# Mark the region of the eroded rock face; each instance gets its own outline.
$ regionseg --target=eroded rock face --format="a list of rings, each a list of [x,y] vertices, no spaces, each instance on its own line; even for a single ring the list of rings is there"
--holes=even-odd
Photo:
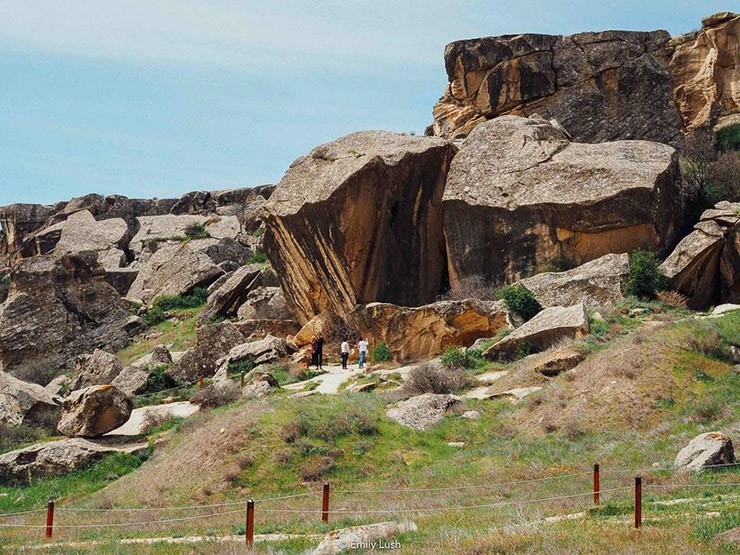
[[[53,431],[61,413],[61,398],[40,385],[22,381],[0,370],[0,422],[15,425],[23,424],[41,426]]]
[[[694,438],[678,453],[674,462],[674,466],[685,470],[700,471],[708,467],[719,465],[731,464],[735,462],[735,456],[732,442],[729,436],[720,432],[709,432],[700,435]]]
[[[7,206],[0,207],[0,226],[2,226],[2,233],[0,233],[0,257],[11,262],[18,254],[22,247],[23,239],[30,233],[43,226],[51,210],[48,206],[33,204],[15,204]]]
[[[99,262],[106,268],[116,268],[122,266],[122,257],[125,263],[125,256],[122,250],[126,245],[128,237],[128,224],[121,218],[113,218],[97,221],[91,212],[83,210],[70,215],[63,223],[60,238],[54,249],[54,254],[61,255],[85,251],[102,251],[98,258]]]
[[[217,369],[217,361],[222,357],[228,354],[233,347],[242,343],[245,339],[237,327],[229,321],[217,323],[209,323],[199,327],[196,331],[196,341],[194,346],[183,354],[182,356],[166,373],[176,380],[185,383],[191,383],[201,377],[208,377],[213,376]]]
[[[484,352],[485,356],[492,359],[507,360],[514,359],[526,345],[526,350],[537,352],[542,351],[565,339],[571,339],[583,337],[588,333],[588,318],[583,304],[579,304],[569,307],[556,306],[544,309],[530,320],[499,341]]]
[[[64,400],[62,416],[58,426],[59,432],[68,437],[98,437],[123,425],[128,419],[133,409],[133,403],[129,397],[112,385],[98,385],[74,391]]]
[[[641,32],[605,31],[596,33],[590,32],[567,36],[524,34],[456,41],[446,46],[444,58],[449,82],[442,98],[434,109],[433,131],[435,135],[451,139],[467,136],[475,126],[488,119],[508,114],[528,116],[535,113],[558,120],[576,141],[594,143],[624,139],[639,139],[678,144],[681,122],[673,100],[671,78],[668,66],[670,50],[666,47],[670,37],[666,31]]]
[[[398,403],[387,411],[388,418],[404,426],[419,430],[426,430],[440,422],[449,411],[462,404],[462,398],[454,395],[429,393],[417,396]]]
[[[660,249],[671,244],[679,223],[681,198],[677,183],[677,157],[674,149],[666,145],[642,141],[624,141],[598,144],[572,143],[556,126],[538,117],[502,116],[477,126],[466,140],[451,166],[443,201],[450,281],[453,287],[464,277],[479,276],[489,284],[495,286],[531,275],[553,258],[567,258],[579,265],[609,253],[623,253],[638,249]]]
[[[8,299],[0,308],[0,369],[25,379],[46,382],[59,373],[59,369],[71,366],[77,354],[91,351],[97,347],[102,346],[115,350],[122,348],[144,325],[139,319],[132,316],[114,288],[104,281],[104,270],[98,265],[96,252],[87,252],[63,257],[41,256],[25,260],[15,266],[11,275],[11,285]]]
[[[316,148],[308,156],[297,159],[277,186],[266,206],[265,221],[267,228],[265,248],[278,275],[291,312],[303,323],[326,309],[344,315],[359,302],[384,301],[407,305],[417,305],[429,302],[439,293],[445,270],[440,204],[448,168],[455,150],[454,146],[441,139],[408,136],[387,132],[363,132],[352,134]]]
[[[252,264],[237,269],[217,288],[209,295],[207,305],[199,317],[202,322],[219,316],[226,317],[236,315],[239,308],[246,300],[249,294],[261,284],[262,267]]]
[[[687,296],[689,308],[704,309],[717,303],[740,303],[740,204],[724,201],[703,213],[699,222],[694,226],[695,230],[681,241],[660,267],[672,281],[674,289]]]
[[[689,129],[713,124],[721,113],[731,113],[740,109],[740,76],[738,66],[740,58],[740,16],[729,12],[723,12],[704,19],[700,31],[675,38],[671,43],[674,48],[670,63],[670,69],[674,83],[674,97],[685,127]]]
[[[467,346],[473,343],[476,339],[495,336],[499,331],[510,327],[507,310],[502,302],[491,302],[474,299],[460,301],[442,301],[418,307],[403,307],[386,303],[373,303],[357,306],[348,316],[348,323],[364,337],[368,336],[385,343],[389,346],[395,361],[404,363],[429,358],[439,354],[449,345]]]
[[[119,374],[123,371],[124,367],[123,363],[114,355],[101,350],[97,349],[91,354],[84,354],[77,357],[75,368],[75,375],[71,386],[71,390],[77,390],[94,385],[98,385],[111,384]]]
[[[599,258],[567,271],[561,272],[548,272],[539,274],[521,281],[523,285],[533,293],[542,307],[548,307],[581,303],[590,308],[616,303],[624,299],[622,292],[629,270],[629,254],[608,254]]]
[[[262,339],[237,345],[230,349],[228,355],[218,362],[222,365],[227,365],[231,363],[246,360],[252,360],[255,366],[262,364],[267,364],[278,361],[282,358],[296,351],[296,347],[284,339],[272,336],[268,336]]]

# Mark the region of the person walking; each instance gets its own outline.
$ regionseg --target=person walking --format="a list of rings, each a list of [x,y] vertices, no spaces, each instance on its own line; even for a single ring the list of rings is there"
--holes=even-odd
[[[318,368],[318,360],[316,348],[317,336],[312,336],[310,343],[311,355],[311,359],[310,366],[314,366]]]
[[[342,369],[347,369],[347,364],[350,352],[349,343],[346,338],[341,342],[340,351],[342,362]]]
[[[369,342],[366,338],[362,338],[358,341],[357,346],[359,354],[359,369],[363,369],[365,361],[368,351]]]
[[[325,341],[322,334],[318,334],[316,340],[314,347],[316,355],[317,367],[318,370],[323,370],[323,348]]]

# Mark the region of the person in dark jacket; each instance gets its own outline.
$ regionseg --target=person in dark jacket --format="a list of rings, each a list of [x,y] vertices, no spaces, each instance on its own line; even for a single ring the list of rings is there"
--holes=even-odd
[[[318,334],[316,339],[315,346],[315,350],[318,370],[323,370],[323,348],[325,341],[322,334]]]
[[[316,349],[316,344],[317,338],[318,337],[314,336],[311,339],[310,345],[311,353],[311,359],[310,366],[314,366],[318,368],[318,359]]]

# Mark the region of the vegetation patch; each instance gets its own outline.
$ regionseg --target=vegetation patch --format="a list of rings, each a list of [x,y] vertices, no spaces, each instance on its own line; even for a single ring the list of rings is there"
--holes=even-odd
[[[627,293],[641,299],[646,299],[650,300],[656,298],[656,294],[660,291],[668,289],[670,285],[668,278],[662,272],[660,268],[660,262],[653,253],[642,251],[636,251],[631,254],[630,259],[629,271],[625,288]]]
[[[373,363],[379,363],[391,361],[393,357],[389,347],[385,342],[380,341],[376,345],[371,354],[371,359]]]
[[[186,240],[201,239],[209,238],[210,235],[203,224],[196,224],[186,229],[185,232]]]
[[[208,294],[206,288],[202,287],[197,287],[188,293],[183,295],[160,295],[153,301],[152,305],[147,311],[143,318],[147,325],[152,326],[160,323],[166,320],[168,316],[168,311],[198,308],[204,305],[207,301]]]
[[[247,264],[269,264],[269,260],[266,253],[258,251],[252,254],[247,260]]]
[[[503,287],[498,290],[498,297],[504,301],[509,309],[520,317],[525,321],[529,320],[543,309],[536,299],[534,294],[522,284],[517,285],[508,285]]]

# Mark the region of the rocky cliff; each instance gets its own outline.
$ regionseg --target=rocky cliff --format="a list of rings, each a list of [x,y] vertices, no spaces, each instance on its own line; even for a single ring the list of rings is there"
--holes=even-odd
[[[705,19],[701,31],[672,40],[666,31],[639,32],[611,31],[582,33],[570,36],[522,34],[457,41],[446,46],[444,58],[449,82],[441,99],[434,108],[434,122],[429,131],[437,136],[455,138],[467,136],[474,127],[485,120],[508,114],[528,116],[534,113],[558,120],[576,141],[599,142],[623,139],[644,139],[677,145],[683,129],[707,124],[722,111],[733,111],[739,108],[740,80],[738,73],[738,15],[726,12]]]

